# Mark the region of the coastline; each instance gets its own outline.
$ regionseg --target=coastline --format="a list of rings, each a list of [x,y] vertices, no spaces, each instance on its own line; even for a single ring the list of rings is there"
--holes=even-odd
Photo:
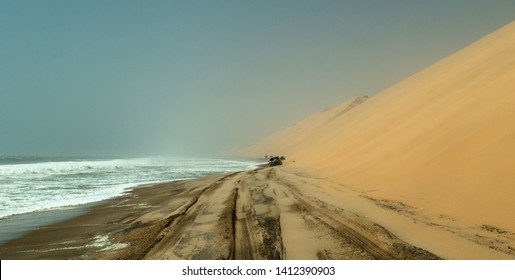
[[[65,221],[81,215],[94,205],[103,201],[98,202],[94,202],[66,207],[60,207],[52,209],[31,212],[11,215],[0,219],[0,246],[5,243],[11,240],[22,237],[27,234],[39,228]]]
[[[386,207],[371,197],[366,197],[337,183],[308,174],[289,166],[272,167],[261,167],[254,170],[220,174],[198,178],[135,188],[123,195],[88,206],[81,215],[43,227],[0,245],[0,259],[246,259],[441,259],[514,259],[515,255],[486,241],[474,239],[474,231],[466,232],[467,228],[453,228],[449,225],[435,226],[433,221],[425,220],[421,213],[410,214]]]

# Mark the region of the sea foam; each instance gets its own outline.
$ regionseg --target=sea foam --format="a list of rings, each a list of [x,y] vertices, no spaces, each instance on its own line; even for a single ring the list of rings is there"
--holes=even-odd
[[[167,181],[192,178],[217,173],[250,169],[255,167],[256,162],[216,159],[174,158],[163,157],[124,159],[92,159],[70,158],[11,158],[3,157],[0,161],[0,218],[16,214],[45,210],[60,207],[78,205],[102,200],[120,195],[129,188],[144,184],[150,184]]]

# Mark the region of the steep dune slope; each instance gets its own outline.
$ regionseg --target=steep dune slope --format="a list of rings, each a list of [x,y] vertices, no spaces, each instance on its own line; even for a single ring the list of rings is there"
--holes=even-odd
[[[283,153],[296,166],[327,177],[360,191],[367,192],[375,197],[398,200],[433,213],[441,213],[479,224],[490,224],[515,232],[515,21],[476,42],[468,47],[414,75],[358,105],[358,98],[354,98],[333,109],[316,114],[297,124],[262,141],[245,151],[260,156],[267,153]]]
[[[324,130],[325,126],[330,126],[331,122],[338,122],[340,117],[368,99],[365,97],[354,97],[335,107],[326,109],[320,112],[315,113],[309,116],[300,122],[267,137],[259,143],[250,146],[238,152],[247,156],[267,155],[268,152],[271,152],[291,155],[296,151],[302,150],[309,141],[316,141],[319,137],[319,132]]]

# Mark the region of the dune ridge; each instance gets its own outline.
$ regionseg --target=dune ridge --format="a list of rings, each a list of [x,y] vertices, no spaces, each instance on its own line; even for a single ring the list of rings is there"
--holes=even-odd
[[[366,101],[367,97],[356,96],[332,108],[327,108],[320,112],[315,113],[309,116],[300,122],[295,124],[267,137],[257,144],[248,147],[242,150],[236,151],[236,153],[252,157],[260,155],[264,155],[272,150],[286,152],[290,154],[294,151],[303,149],[306,143],[310,141],[318,138],[318,134],[325,127],[336,121],[343,115],[362,103]]]
[[[428,213],[449,215],[455,219],[474,224],[490,225],[515,233],[515,171],[515,95],[515,21],[452,55],[413,75],[363,102],[355,102],[362,99],[356,96],[332,109],[312,115],[294,126],[285,129],[240,152],[246,155],[260,156],[269,153],[278,153],[286,155],[292,165],[339,182],[348,187],[380,199],[398,200]]]
[[[515,21],[449,57],[442,60],[371,98],[355,97],[337,106],[314,114],[302,121],[271,136],[256,144],[237,151],[240,155],[260,157],[272,153],[286,156],[285,165],[272,167],[262,166],[253,170],[222,174],[137,188],[123,195],[92,205],[81,216],[37,229],[26,235],[0,245],[0,259],[364,259],[515,259],[515,174],[512,170],[515,162]]]

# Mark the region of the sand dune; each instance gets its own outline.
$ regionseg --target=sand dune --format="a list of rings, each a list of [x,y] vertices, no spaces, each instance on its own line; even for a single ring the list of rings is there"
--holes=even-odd
[[[429,217],[447,217],[451,220],[473,226],[491,227],[500,232],[515,233],[515,21],[508,25],[367,100],[356,97],[334,108],[313,115],[293,126],[241,151],[245,155],[261,156],[270,153],[284,154],[293,166],[338,182],[349,188],[378,200],[400,201]],[[506,246],[514,251],[515,244]]]
[[[81,216],[38,229],[24,236],[0,245],[0,259],[440,259],[514,259],[515,252],[515,67],[515,22],[371,98],[356,97],[338,106],[318,113],[254,145],[239,151],[241,155],[262,156],[269,153],[285,155],[287,159],[285,165],[137,188],[126,194],[94,205]]]

